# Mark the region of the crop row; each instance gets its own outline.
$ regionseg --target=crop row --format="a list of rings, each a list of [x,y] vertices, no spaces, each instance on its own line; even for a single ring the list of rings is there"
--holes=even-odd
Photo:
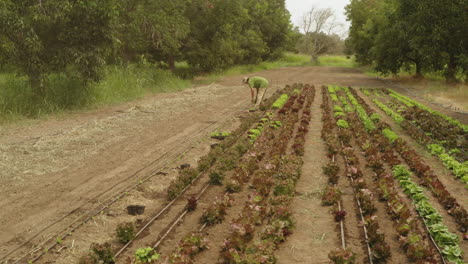
[[[430,169],[430,167],[424,164],[417,153],[413,150],[400,138],[398,138],[392,142],[388,139],[387,139],[392,147],[397,151],[410,167],[414,172],[415,170],[417,176],[423,179],[430,188],[429,189],[444,207],[450,215],[452,215],[459,225],[462,232],[466,232],[467,224],[467,217],[465,209],[459,205],[433,173]],[[453,259],[457,257],[456,249],[452,252],[441,252],[448,258]],[[390,127],[386,124],[381,122],[380,127]],[[441,247],[447,246],[442,244]],[[366,103],[362,101],[364,105]],[[432,234],[435,231],[431,231]]]
[[[392,142],[392,146],[396,151],[405,161],[411,169],[418,177],[422,179],[429,188],[428,188],[448,212],[456,221],[459,225],[462,232],[466,232],[468,229],[468,215],[466,211],[447,190],[443,183],[438,178],[430,167],[423,161],[421,157],[406,141],[401,138],[397,138]],[[352,90],[355,95],[368,112],[372,111],[362,98],[357,95],[356,91]],[[383,122],[379,122],[382,129],[390,129],[389,125]]]
[[[333,116],[340,117],[345,115],[341,107],[334,107],[334,114],[332,115],[329,98],[333,98],[331,102],[338,102],[338,100],[333,100],[334,96],[337,99],[336,91],[333,86],[329,86],[328,89],[322,88],[322,95],[323,101],[321,106],[322,110],[322,114],[323,127],[321,136],[325,143],[327,148],[327,154],[329,161],[326,166],[323,167],[324,174],[328,176],[328,184],[323,191],[321,199],[324,206],[333,206],[332,212],[334,216],[334,220],[339,223],[342,243],[341,248],[334,249],[329,254],[330,260],[334,263],[344,263],[349,264],[356,263],[357,254],[347,247],[345,239],[345,227],[344,220],[347,214],[347,213],[342,206],[342,193],[337,185],[339,180],[340,166],[338,165],[337,156],[341,147],[338,138],[334,132],[335,128],[335,123]],[[330,97],[328,95],[327,91],[329,91]]]
[[[393,96],[394,97],[403,102],[409,106],[413,105],[434,115],[439,117],[456,126],[462,129],[463,129],[464,132],[468,132],[468,125],[464,125],[459,121],[443,114],[428,107],[417,101],[402,95],[393,90],[389,89],[388,90]]]
[[[358,140],[356,141],[364,152],[369,166],[373,169],[376,174],[376,179],[378,182],[378,187],[382,199],[387,201],[387,205],[390,209],[389,213],[396,217],[396,229],[402,238],[399,239],[409,259],[416,262],[425,261],[432,263],[436,261],[436,255],[434,251],[431,247],[427,239],[420,235],[422,230],[415,220],[411,215],[411,210],[401,198],[395,185],[392,177],[385,173],[385,168],[379,156],[379,149],[389,152],[394,151],[389,147],[389,142],[379,135],[378,131],[368,133],[364,130],[362,124],[357,123],[357,118],[351,118],[349,122],[353,124],[353,130],[357,136]],[[461,257],[454,254],[455,250],[452,253],[444,255],[449,259],[455,258],[459,260]],[[408,186],[411,179],[407,178],[399,180]],[[415,203],[417,209],[422,208],[418,199]],[[426,200],[424,205],[428,208],[433,208]],[[411,197],[414,192],[408,191],[404,189]],[[393,168],[402,168],[402,165],[397,165]],[[425,216],[424,212],[418,210],[422,216]],[[435,238],[437,231],[431,233]],[[395,159],[393,165],[400,162]],[[418,191],[421,187],[414,186]],[[456,249],[454,248],[452,243],[450,249]],[[392,156],[395,154],[387,154],[387,156]],[[374,144],[368,144],[369,140]],[[428,229],[432,230],[430,225]],[[447,231],[446,227],[443,232]]]
[[[291,231],[292,225],[291,213],[286,205],[294,191],[294,186],[299,176],[300,160],[296,155],[284,155],[290,141],[301,146],[305,131],[301,133],[298,129],[295,139],[290,136],[299,120],[299,111],[294,110],[310,106],[313,99],[313,89],[307,86],[300,97],[293,94],[281,109],[278,117],[283,125],[279,127],[274,125],[264,126],[264,133],[258,136],[255,145],[255,151],[253,150],[246,155],[235,171],[234,175],[241,184],[245,184],[251,178],[252,191],[240,217],[231,224],[232,232],[225,243],[222,256],[226,263],[239,263],[235,261],[250,261],[261,259],[268,260],[274,258],[272,251]],[[208,225],[219,223],[223,221],[226,210],[230,203],[228,199],[216,201],[203,215],[201,222]],[[181,252],[180,248],[187,248],[184,241],[191,241],[190,236],[180,242],[180,246],[173,252],[170,258],[170,263],[186,263],[204,248],[197,245],[192,245],[196,252]],[[259,225],[265,225],[258,236],[265,239],[253,242],[254,234]],[[304,110],[300,124],[308,124],[311,113]],[[262,155],[256,151],[272,146],[270,154]],[[181,262],[180,255],[188,255],[189,259]],[[269,115],[271,125],[278,123],[272,119],[273,115]],[[255,253],[245,251],[247,247],[251,249],[256,248]],[[199,238],[201,234],[195,234],[191,236]],[[282,153],[281,156],[271,155],[274,153]],[[261,162],[265,166],[256,166]],[[194,241],[201,241],[201,239],[194,239]],[[262,119],[265,125],[267,121]],[[274,141],[278,138],[283,139]]]
[[[394,223],[394,227],[400,238],[398,239],[409,260],[413,262],[418,262],[437,263],[437,254],[433,248],[427,235],[424,235],[424,230],[416,217],[410,206],[400,194],[400,192],[396,186],[393,178],[387,172],[384,162],[391,166],[400,163],[393,152],[390,143],[378,133],[368,133],[363,124],[357,117],[351,115],[348,119],[352,126],[353,131],[356,138],[356,142],[363,152],[368,166],[375,172],[374,177],[380,198],[385,204],[388,209],[387,211]]]
[[[429,231],[437,244],[441,249],[443,254],[450,262],[458,264],[463,264],[462,256],[462,252],[459,245],[459,239],[457,235],[450,232],[447,226],[444,225],[442,221],[442,217],[430,203],[428,198],[424,193],[422,188],[413,182],[411,178],[411,173],[403,165],[398,165],[393,168],[393,176],[397,178],[405,193],[412,199],[416,209],[425,220]]]
[[[274,252],[279,243],[283,242],[292,231],[293,225],[292,213],[288,207],[294,193],[295,185],[300,175],[300,170],[302,163],[300,156],[303,152],[303,145],[305,141],[306,128],[311,118],[309,109],[315,92],[313,88],[306,86],[302,91],[301,96],[293,95],[278,113],[280,119],[284,125],[277,135],[265,135],[263,145],[271,147],[263,162],[263,166],[252,175],[252,190],[241,214],[231,225],[232,230],[225,242],[223,249],[222,257],[226,263],[275,263]],[[292,155],[287,152],[291,141],[292,145]],[[299,112],[303,109],[301,119]]]
[[[445,167],[452,171],[454,175],[467,185],[464,187],[468,189],[468,162],[462,163],[455,158],[447,152],[447,150],[440,145],[433,143],[433,141],[428,135],[423,132],[411,122],[407,121],[405,118],[388,107],[383,103],[376,99],[372,101],[398,124],[403,128],[406,129],[409,135],[418,142],[427,148],[432,154],[437,156],[441,161]],[[441,129],[436,126],[435,122],[431,124],[434,125],[435,129]],[[441,137],[444,139],[447,137]],[[451,150],[450,153],[454,153]]]
[[[243,120],[240,127],[225,137],[224,141],[212,148],[209,153],[200,159],[196,169],[186,168],[181,170],[178,177],[171,183],[168,189],[168,200],[177,199],[188,186],[205,173],[209,175],[211,184],[221,184],[225,175],[228,171],[233,169],[241,156],[253,147],[253,142],[248,133],[246,134],[250,127],[257,122],[255,126],[257,128],[265,123],[265,118],[260,119],[261,116],[257,114],[252,114]],[[103,244],[92,244],[90,253],[82,258],[80,262],[84,264],[101,263],[114,263],[113,251],[109,243]],[[133,223],[122,223],[117,228],[116,233],[120,242],[125,243],[134,239],[136,231],[137,225]],[[141,262],[146,258],[154,260],[158,255],[152,248],[140,248],[135,254],[137,260]],[[280,92],[276,93],[266,101],[272,105],[271,101],[276,101],[282,93],[291,93],[294,87],[288,86]],[[231,181],[225,180],[227,190],[235,191],[239,185],[235,180]],[[188,199],[187,206],[188,210],[195,208],[197,203],[196,198],[192,197]],[[271,120],[272,124],[277,127],[278,121]],[[193,234],[194,238],[187,241],[196,241],[197,234]],[[271,115],[267,114],[265,115],[270,121]]]
[[[343,120],[337,120],[338,137],[341,144],[341,153],[345,161],[346,173],[353,189],[361,217],[361,220],[365,228],[366,242],[371,250],[370,257],[372,261],[378,263],[385,262],[391,255],[390,247],[385,240],[385,236],[381,230],[377,217],[375,217],[376,208],[374,204],[374,197],[367,182],[364,178],[363,172],[361,171],[359,161],[351,144],[352,132],[347,121]],[[354,106],[359,110],[359,105],[355,102]],[[348,88],[343,88],[344,92],[349,91]]]

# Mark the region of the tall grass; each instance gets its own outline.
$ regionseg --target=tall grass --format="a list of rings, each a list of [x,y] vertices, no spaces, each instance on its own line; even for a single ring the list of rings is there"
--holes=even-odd
[[[205,84],[214,82],[226,76],[232,76],[250,73],[253,73],[265,70],[288,67],[311,66],[310,57],[301,54],[285,53],[282,57],[276,60],[270,61],[265,61],[258,64],[254,64],[235,66],[225,70],[208,74],[195,79],[194,82],[196,84]]]
[[[47,91],[44,97],[39,98],[29,84],[27,77],[8,73],[0,73],[0,122],[7,122],[25,118],[36,118],[50,114],[72,110],[85,109],[137,99],[149,94],[171,92],[182,90],[191,86],[191,81],[181,79],[167,71],[157,69],[149,65],[140,66],[131,65],[126,67],[120,66],[110,66],[105,69],[105,77],[102,81],[85,86],[72,76],[61,74],[53,74],[48,77],[45,83]]]
[[[315,65],[319,66],[334,67],[355,68],[359,67],[358,63],[355,61],[354,57],[349,57],[342,55],[327,55],[319,57],[319,62]]]
[[[202,84],[214,82],[224,76],[233,76],[284,67],[319,66],[356,67],[354,59],[343,56],[321,56],[318,64],[312,63],[308,55],[285,53],[280,59],[268,61],[253,65],[236,66],[223,71],[205,75],[192,81],[186,79],[191,79],[195,73],[191,67],[185,62],[177,62],[176,67],[176,73],[158,69],[152,65],[108,66],[105,70],[105,77],[102,81],[84,86],[76,77],[63,74],[51,74],[46,81],[47,92],[44,97],[38,98],[29,84],[26,76],[20,76],[10,73],[0,73],[0,123],[8,122],[26,118],[36,118],[72,110],[88,109],[137,99],[149,94],[179,91],[189,87],[193,84]]]

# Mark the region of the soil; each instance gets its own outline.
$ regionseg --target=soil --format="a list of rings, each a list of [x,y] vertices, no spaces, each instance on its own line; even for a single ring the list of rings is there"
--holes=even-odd
[[[48,258],[48,263],[68,263],[87,250],[89,241],[102,242],[108,240],[115,231],[114,215],[126,215],[126,206],[133,204],[146,206],[143,216],[126,216],[129,220],[146,219],[165,202],[166,188],[177,173],[176,167],[185,163],[195,166],[198,158],[208,152],[211,144],[217,142],[208,138],[210,133],[222,129],[228,131],[236,127],[238,118],[247,112],[250,106],[250,90],[241,85],[242,76],[227,77],[212,85],[193,88],[177,93],[153,95],[131,102],[94,110],[41,120],[28,121],[0,128],[0,229],[0,258],[42,230],[33,242],[38,243],[120,191],[149,175],[153,176],[148,183],[131,191],[125,198],[118,201],[111,211],[106,211],[75,233],[72,241],[65,241],[71,249],[69,257]],[[279,263],[326,263],[329,249],[339,246],[338,237],[327,208],[322,208],[316,194],[326,181],[321,172],[324,154],[323,143],[320,138],[321,115],[319,107],[321,101],[318,90],[313,107],[313,119],[306,149],[304,173],[297,190],[299,194],[293,201],[292,208],[298,214],[297,230],[278,252]],[[332,84],[358,87],[391,88],[406,94],[405,90],[378,79],[369,77],[354,69],[330,67],[296,67],[271,70],[255,73],[270,80],[269,94],[287,84],[303,82],[317,85]],[[468,116],[422,101],[429,106],[468,124]],[[182,159],[175,159],[181,153],[185,154]],[[163,167],[163,174],[155,174]]]
[[[330,208],[322,206],[320,196],[322,190],[327,185],[327,181],[322,172],[322,168],[327,162],[326,155],[325,144],[321,138],[321,133],[322,127],[320,103],[322,99],[320,88],[317,88],[316,97],[311,110],[312,119],[309,129],[309,133],[306,140],[309,144],[306,145],[304,158],[304,165],[302,171],[302,175],[297,184],[296,191],[297,193],[291,205],[291,209],[296,216],[296,230],[280,248],[277,254],[277,259],[279,264],[288,263],[329,263],[328,257],[328,253],[331,249],[339,247],[341,241],[337,235],[336,228],[332,221],[332,217],[329,212]]]

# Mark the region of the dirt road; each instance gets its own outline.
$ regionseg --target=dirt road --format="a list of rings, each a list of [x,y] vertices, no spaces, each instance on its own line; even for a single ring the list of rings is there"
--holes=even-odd
[[[95,203],[102,199],[98,197],[106,190],[108,195],[125,184],[136,180],[138,175],[148,171],[138,171],[156,160],[151,169],[171,159],[183,146],[188,146],[214,130],[217,124],[234,124],[238,111],[248,108],[250,93],[248,89],[240,85],[241,76],[226,77],[216,84],[189,89],[178,93],[150,96],[140,100],[99,110],[72,114],[62,118],[33,121],[0,129],[0,224],[0,258],[19,244],[29,239],[32,235],[67,215],[74,209],[87,202]],[[349,86],[394,88],[389,84],[364,75],[357,70],[331,67],[309,67],[305,68],[285,68],[261,72],[254,74],[268,78],[273,89],[288,84],[302,82],[318,85],[325,84],[336,84]],[[193,164],[208,146],[205,141],[197,151],[192,151],[187,160]],[[160,193],[165,193],[165,188],[170,181],[171,174],[160,176],[160,185],[155,190]],[[466,122],[468,117],[438,109]],[[128,177],[137,174],[132,178]]]

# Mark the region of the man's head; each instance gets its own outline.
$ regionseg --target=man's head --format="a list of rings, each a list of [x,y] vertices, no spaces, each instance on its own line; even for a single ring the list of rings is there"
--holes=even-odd
[[[244,77],[242,82],[245,84],[248,84],[249,80],[249,77]]]

